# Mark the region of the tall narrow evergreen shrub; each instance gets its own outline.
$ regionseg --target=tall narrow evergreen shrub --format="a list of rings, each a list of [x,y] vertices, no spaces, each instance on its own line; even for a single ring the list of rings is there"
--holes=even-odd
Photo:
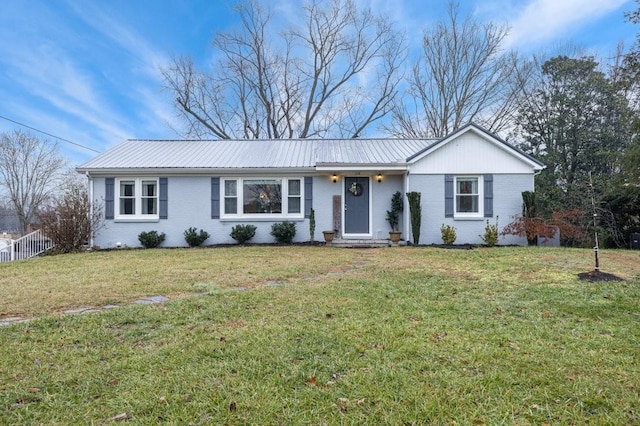
[[[407,195],[409,206],[411,224],[413,239],[413,243],[417,245],[419,242],[421,226],[421,192],[409,192],[405,195]]]
[[[309,223],[310,241],[313,242],[315,241],[315,231],[316,225],[315,216],[315,212],[313,208],[311,208],[310,211],[309,219]]]

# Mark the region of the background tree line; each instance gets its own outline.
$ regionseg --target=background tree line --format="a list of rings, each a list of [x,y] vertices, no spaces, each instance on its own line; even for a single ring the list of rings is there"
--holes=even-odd
[[[458,5],[450,1],[446,18],[422,31],[420,50],[411,53],[406,35],[388,18],[357,7],[352,0],[313,1],[301,6],[298,22],[286,27],[278,26],[270,9],[261,2],[249,0],[235,6],[241,25],[233,31],[217,33],[212,40],[213,63],[198,67],[189,56],[176,57],[163,71],[166,87],[185,126],[178,131],[186,138],[212,138],[216,139],[358,137],[375,132],[394,137],[439,138],[472,120],[542,161],[547,167],[536,178],[535,210],[536,223],[553,223],[559,217],[581,231],[565,234],[564,244],[589,245],[593,229],[591,195],[595,201],[598,227],[608,246],[626,246],[631,232],[640,232],[640,158],[638,93],[640,70],[640,42],[626,52],[621,48],[612,63],[601,64],[596,57],[579,53],[526,57],[504,47],[509,27],[492,23],[481,23],[469,16],[461,16]],[[50,199],[33,187],[27,200],[13,195],[6,140],[17,138],[24,141],[34,137],[22,134],[2,136],[2,178],[23,227]],[[640,8],[625,18],[635,23],[640,22]],[[48,188],[56,187],[47,178],[39,184]],[[51,164],[44,169],[60,170]],[[30,169],[26,158],[21,160]]]
[[[595,57],[578,53],[528,58],[503,47],[509,28],[489,22],[483,24],[469,16],[461,16],[456,2],[449,2],[447,18],[423,31],[421,49],[414,55],[409,55],[406,36],[387,18],[359,8],[350,0],[308,2],[302,9],[300,23],[286,28],[274,28],[271,12],[255,1],[243,2],[235,9],[243,25],[238,30],[216,34],[212,44],[217,59],[206,69],[199,71],[189,57],[179,57],[163,72],[167,87],[174,97],[176,110],[184,120],[186,137],[231,139],[266,138],[358,137],[373,129],[388,136],[416,138],[440,138],[472,120],[544,162],[547,167],[536,179],[535,223],[562,225],[564,245],[590,245],[593,233],[591,196],[595,199],[598,228],[608,246],[627,246],[630,232],[640,232],[638,134],[638,76],[640,72],[640,46],[637,42],[628,53],[621,48],[611,64],[600,64]],[[635,22],[640,21],[640,11],[625,17]]]

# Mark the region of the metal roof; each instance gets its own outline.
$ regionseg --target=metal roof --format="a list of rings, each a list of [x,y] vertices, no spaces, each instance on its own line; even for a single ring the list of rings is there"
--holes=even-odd
[[[127,169],[260,169],[268,168],[311,169],[320,164],[329,165],[349,165],[406,164],[408,158],[433,144],[434,139],[280,139],[270,140],[131,140],[121,143],[76,168],[79,172],[93,171]]]
[[[229,171],[252,169],[325,170],[337,169],[341,167],[355,169],[373,167],[390,170],[401,170],[418,159],[468,131],[474,132],[509,150],[511,154],[530,164],[536,170],[541,170],[545,166],[534,158],[475,124],[471,123],[441,139],[291,139],[242,140],[129,140],[115,146],[78,167],[78,172],[143,171],[173,170],[195,173],[214,170]]]

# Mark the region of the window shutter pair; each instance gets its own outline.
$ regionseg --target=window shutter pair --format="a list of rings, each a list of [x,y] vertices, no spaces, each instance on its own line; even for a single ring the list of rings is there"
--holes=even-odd
[[[115,205],[115,178],[105,178],[105,219],[114,219]],[[168,219],[168,178],[162,176],[159,180],[159,219]]]
[[[493,217],[493,174],[486,174],[483,176],[484,188],[484,217]],[[454,175],[445,175],[444,179],[445,189],[445,217],[454,217]]]
[[[220,219],[220,177],[211,177],[211,219]],[[304,177],[305,200],[304,198],[305,206],[305,218],[309,218],[313,199],[313,182],[312,177]]]

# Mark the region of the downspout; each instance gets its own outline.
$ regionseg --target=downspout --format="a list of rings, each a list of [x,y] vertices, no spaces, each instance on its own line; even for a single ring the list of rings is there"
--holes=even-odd
[[[535,172],[534,173],[532,178],[533,188],[532,188],[535,193],[535,177],[539,175],[544,169],[542,169]]]
[[[92,216],[94,211],[93,186],[93,181],[88,171],[84,173],[87,178],[87,182],[89,195],[89,213],[88,211],[90,223],[92,225],[94,221]],[[94,247],[94,236],[95,230],[91,228],[91,232],[89,242],[89,247]]]
[[[405,207],[403,210],[403,232],[405,236],[405,241],[409,241],[409,228],[410,222],[408,202],[403,203]],[[409,181],[409,176],[410,172],[408,167],[404,175],[404,188],[405,190],[403,195],[403,200],[406,200],[406,193],[410,192]]]

